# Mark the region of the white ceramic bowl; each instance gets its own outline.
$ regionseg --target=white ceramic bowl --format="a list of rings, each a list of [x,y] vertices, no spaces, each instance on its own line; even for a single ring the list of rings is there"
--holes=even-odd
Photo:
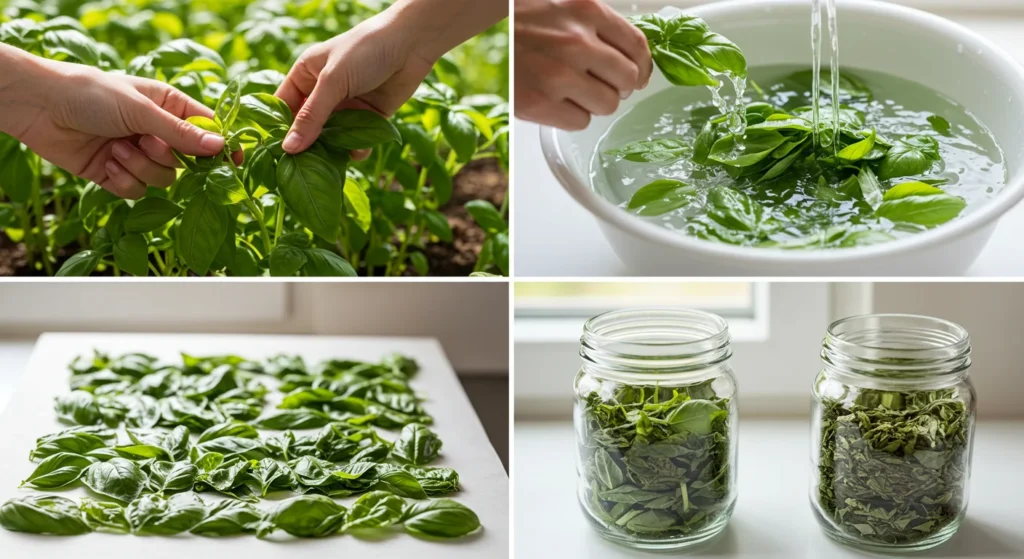
[[[1024,197],[1024,68],[993,43],[964,27],[926,12],[873,0],[843,0],[839,2],[840,64],[893,74],[917,82],[950,97],[969,109],[991,130],[1004,152],[1009,178],[1007,187],[993,200],[967,215],[926,232],[878,245],[845,249],[798,251],[735,246],[699,240],[634,217],[596,194],[589,183],[590,158],[601,136],[619,115],[649,96],[670,86],[656,69],[650,86],[623,102],[615,115],[595,118],[586,130],[570,133],[543,127],[541,131],[542,150],[556,177],[573,198],[598,218],[603,234],[625,264],[641,275],[727,276],[958,276],[974,262],[991,236],[1000,217]],[[730,38],[742,49],[751,67],[780,64],[810,65],[810,2],[806,0],[738,0],[700,6],[685,12],[704,18],[713,30]]]

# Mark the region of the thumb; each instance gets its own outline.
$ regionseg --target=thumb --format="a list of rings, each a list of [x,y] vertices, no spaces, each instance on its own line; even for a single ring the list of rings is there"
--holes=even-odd
[[[166,111],[150,100],[136,105],[133,109],[136,113],[132,119],[137,125],[137,130],[132,131],[138,134],[154,136],[162,140],[172,148],[186,155],[201,156],[212,156],[221,152],[226,142],[222,136],[202,129]]]
[[[297,113],[293,124],[282,145],[283,150],[290,154],[299,153],[309,148],[319,136],[326,121],[345,97],[345,88],[322,77],[317,82],[312,92]]]

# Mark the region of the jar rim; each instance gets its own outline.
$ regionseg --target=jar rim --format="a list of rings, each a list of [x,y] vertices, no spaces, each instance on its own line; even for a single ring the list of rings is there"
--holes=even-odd
[[[822,344],[822,359],[827,363],[855,373],[883,376],[924,376],[964,373],[969,367],[971,350],[969,334],[965,328],[949,320],[921,315],[888,313],[851,316],[835,321],[828,328]]]
[[[631,308],[611,311],[595,316],[585,323],[581,339],[580,354],[585,369],[603,374],[634,375],[656,375],[687,374],[715,367],[730,358],[728,323],[719,316],[705,311],[677,308]]]
[[[611,310],[597,315],[585,321],[583,329],[583,339],[593,343],[627,343],[631,345],[654,347],[684,346],[709,342],[724,335],[728,340],[728,324],[726,320],[715,314],[701,310],[677,308],[650,308],[640,307]],[[615,321],[629,321],[628,324],[651,319],[686,321],[703,324],[708,327],[703,337],[694,337],[689,339],[646,341],[625,340],[619,336],[608,334],[607,329],[615,325]]]

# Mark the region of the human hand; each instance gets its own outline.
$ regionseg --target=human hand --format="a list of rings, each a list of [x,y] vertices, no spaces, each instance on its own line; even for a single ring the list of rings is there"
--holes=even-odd
[[[579,130],[588,126],[592,115],[608,115],[616,110],[620,101],[636,90],[646,87],[650,79],[653,64],[647,41],[642,32],[599,0],[516,0],[515,35],[515,117],[567,130]]]
[[[371,110],[387,117],[392,116],[415,92],[420,83],[426,78],[436,60],[414,49],[415,36],[407,26],[395,23],[387,11],[358,25],[351,30],[328,41],[312,46],[300,56],[275,94],[288,104],[297,117],[282,146],[285,152],[295,154],[308,149],[319,136],[325,123],[333,112],[347,108]],[[365,159],[370,150],[360,150],[352,154],[355,159]]]
[[[196,115],[213,117],[212,111],[170,86],[157,81],[103,72],[97,69],[74,64],[39,60],[21,86],[25,88],[19,95],[24,101],[22,114],[12,128],[12,134],[44,159],[76,175],[94,182],[120,197],[136,199],[144,196],[147,186],[168,187],[175,181],[178,162],[172,152],[172,148],[189,155],[213,156],[224,148],[224,137],[205,131],[186,122],[185,118]]]

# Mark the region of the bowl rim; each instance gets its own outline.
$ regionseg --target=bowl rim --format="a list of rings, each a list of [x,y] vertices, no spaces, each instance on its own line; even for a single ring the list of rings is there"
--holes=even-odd
[[[998,197],[965,217],[920,233],[888,242],[859,247],[797,251],[771,247],[751,247],[712,242],[671,230],[631,215],[597,194],[590,186],[577,179],[570,170],[562,146],[557,139],[558,129],[541,126],[539,131],[542,151],[549,167],[562,187],[581,205],[598,218],[633,236],[718,259],[723,258],[768,264],[843,263],[894,255],[932,247],[962,237],[991,225],[1024,198],[1024,171],[1008,183]],[[942,17],[918,9],[876,0],[843,0],[843,11],[856,10],[871,11],[915,25],[932,28],[948,36],[955,36],[966,45],[983,48],[1008,68],[1024,90],[1024,67],[1003,49],[991,41],[966,27]],[[806,0],[728,0],[691,7],[684,12],[700,16],[754,7],[806,7]]]

